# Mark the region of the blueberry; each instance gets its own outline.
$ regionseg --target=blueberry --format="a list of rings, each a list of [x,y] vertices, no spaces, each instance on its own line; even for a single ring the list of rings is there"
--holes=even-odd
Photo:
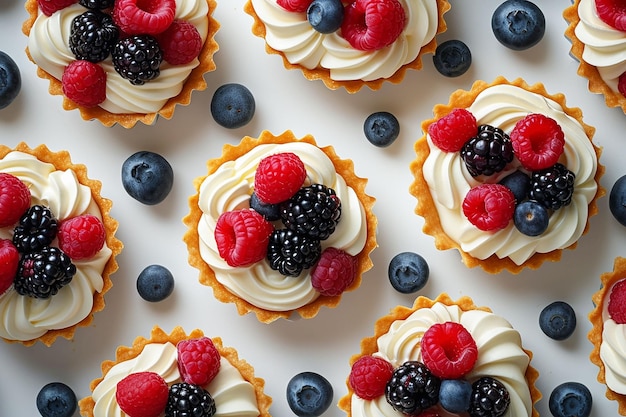
[[[461,379],[445,379],[441,381],[439,393],[439,401],[441,406],[447,411],[451,413],[463,413],[469,409],[472,392],[472,386],[469,381]]]
[[[542,234],[547,229],[549,222],[549,215],[548,211],[544,206],[537,202],[532,200],[528,200],[516,205],[514,215],[514,223],[517,229],[523,234],[530,236],[537,236]]]
[[[506,176],[499,181],[500,184],[505,186],[511,190],[514,195],[517,202],[520,203],[524,201],[527,197],[530,190],[530,178],[527,174],[519,170],[517,170],[512,173]]]
[[[122,166],[122,181],[124,188],[129,195],[140,202],[147,205],[154,205],[163,201],[171,191],[173,184],[174,176],[172,168],[166,159],[160,155],[156,153],[148,151],[140,151],[135,153],[125,160]]]
[[[576,327],[576,316],[572,307],[564,301],[555,301],[544,308],[541,312],[539,318],[539,324],[542,331],[549,337],[556,340],[563,340],[572,335]]]
[[[319,374],[312,372],[303,372],[294,376],[288,383],[286,391],[287,401],[290,408],[298,417],[317,417],[324,413],[331,405],[333,398],[333,390],[332,386],[328,380]]]
[[[370,114],[366,119],[364,123],[364,133],[367,140],[375,146],[380,147],[386,147],[392,144],[396,140],[399,135],[400,127],[398,120],[393,114],[383,111]]]
[[[589,417],[592,407],[592,397],[588,388],[583,384],[575,382],[565,382],[556,387],[552,392],[549,398],[549,407],[550,411],[554,417]]]
[[[217,123],[223,127],[233,129],[241,127],[249,123],[253,117],[255,112],[255,101],[253,96],[249,89],[240,84],[234,83],[229,83],[221,86],[216,90],[212,98],[210,106],[212,116]]]
[[[612,188],[610,192],[609,199],[609,207],[612,214],[619,223],[626,226],[626,174],[616,181]]]
[[[312,27],[318,32],[325,34],[333,33],[340,28],[343,20],[344,12],[344,8],[341,0],[314,0],[309,6],[307,10],[307,18]]]
[[[10,105],[20,92],[21,88],[21,75],[18,66],[12,58],[4,52],[0,51],[0,110]]]
[[[492,30],[496,38],[500,43],[509,48],[518,51],[527,49],[535,45],[543,38],[545,31],[545,17],[541,10],[532,2],[525,0],[506,0],[494,11],[491,22]]]
[[[69,417],[73,416],[77,408],[77,398],[73,390],[65,384],[60,382],[53,382],[45,385],[39,392],[36,399],[37,408],[42,417]]]
[[[252,192],[250,199],[250,207],[258,213],[262,215],[266,220],[271,221],[275,221],[280,219],[280,204],[271,204],[265,203],[259,200],[256,193]]]
[[[435,67],[439,73],[447,77],[458,77],[465,73],[471,65],[472,59],[470,50],[466,44],[459,40],[448,40],[438,45],[433,56],[433,62]]]
[[[425,259],[421,256],[412,252],[402,252],[393,257],[389,264],[388,271],[389,280],[394,289],[403,294],[409,294],[417,292],[425,286],[428,280],[429,272],[429,266]]]
[[[170,296],[174,288],[174,280],[173,276],[169,270],[163,266],[159,265],[150,265],[143,270],[139,275],[136,284],[139,295],[145,300],[151,302],[158,302],[163,300]]]

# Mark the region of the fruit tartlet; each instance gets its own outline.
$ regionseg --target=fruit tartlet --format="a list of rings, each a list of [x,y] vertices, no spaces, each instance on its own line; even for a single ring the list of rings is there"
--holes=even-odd
[[[569,24],[564,34],[571,42],[570,54],[579,62],[577,73],[588,80],[588,88],[591,93],[603,94],[607,107],[621,107],[626,114],[626,29],[623,6],[618,2],[606,0],[573,0],[573,4],[565,9],[563,16]]]
[[[484,307],[477,307],[469,297],[463,297],[456,301],[451,300],[445,293],[432,300],[420,295],[411,307],[399,306],[375,322],[375,335],[361,340],[361,352],[350,359],[351,369],[346,381],[348,392],[337,404],[350,417],[386,417],[467,415],[471,417],[485,416],[504,417],[538,417],[535,404],[542,397],[535,385],[539,374],[530,364],[532,353],[523,348],[521,336],[507,320]]]
[[[94,313],[105,308],[104,294],[112,287],[110,276],[118,267],[116,256],[122,251],[122,244],[115,236],[118,224],[109,214],[113,202],[100,196],[101,182],[88,178],[86,166],[72,163],[68,151],[52,152],[44,144],[32,149],[22,142],[14,150],[0,144],[0,262],[3,266],[0,272],[0,310],[3,315],[0,325],[0,337],[9,342],[20,342],[29,347],[39,340],[49,347],[59,336],[72,340],[77,326],[87,326],[92,322]]]
[[[103,361],[101,365],[102,377],[93,380],[90,385],[91,395],[79,400],[80,415],[87,417],[149,416],[170,415],[216,416],[269,417],[269,408],[273,399],[264,393],[265,381],[254,374],[254,368],[239,356],[234,348],[224,346],[220,337],[209,338],[197,329],[188,334],[180,327],[175,327],[169,335],[155,325],[149,338],[137,337],[131,346],[121,346],[116,349],[115,359]]]
[[[436,105],[433,118],[422,122],[423,137],[415,143],[416,158],[409,166],[415,178],[409,192],[418,199],[416,213],[424,218],[424,232],[434,237],[437,249],[458,249],[467,267],[481,266],[486,272],[497,273],[503,270],[518,273],[525,268],[537,269],[545,260],[558,261],[564,248],[573,249],[581,236],[588,231],[590,217],[597,213],[596,200],[605,193],[599,182],[605,168],[599,162],[601,150],[592,141],[595,129],[583,122],[581,109],[566,107],[563,94],[549,95],[542,84],[529,85],[520,78],[510,82],[501,76],[493,82],[476,81],[470,91],[458,90],[451,95],[449,103]]]
[[[436,46],[436,36],[447,29],[443,16],[450,8],[449,0],[340,0],[322,3],[315,0],[248,0],[244,9],[254,20],[251,32],[265,40],[267,53],[280,55],[286,69],[300,69],[308,80],[322,80],[327,87],[334,90],[343,87],[352,94],[365,86],[377,91],[386,80],[396,84],[402,81],[407,69],[422,69],[422,55],[435,52]],[[329,3],[336,3],[330,12]]]
[[[377,245],[375,237],[377,222],[372,210],[375,199],[365,193],[366,179],[356,176],[352,161],[339,158],[331,146],[318,147],[312,135],[297,139],[290,130],[276,136],[264,130],[258,138],[244,137],[237,146],[225,145],[221,157],[207,161],[208,174],[197,178],[195,182],[196,194],[189,198],[190,212],[183,220],[188,229],[184,239],[188,247],[190,264],[200,270],[200,283],[212,287],[215,296],[219,301],[235,303],[240,314],[254,312],[259,320],[266,323],[296,315],[305,318],[313,318],[322,306],[336,307],[345,291],[354,290],[360,286],[363,274],[373,266],[369,255]]]
[[[600,368],[596,379],[601,383],[607,386],[606,397],[611,400],[617,401],[619,414],[626,415],[626,375],[623,364],[626,359],[626,352],[624,348],[626,341],[626,258],[619,257],[614,260],[613,271],[600,274],[601,288],[592,297],[594,308],[588,317],[593,326],[587,337],[594,346],[590,356],[591,361]]]
[[[79,109],[81,116],[84,120],[98,119],[105,127],[117,124],[129,128],[138,123],[153,124],[159,116],[170,119],[177,104],[189,105],[193,90],[205,90],[207,85],[203,75],[216,69],[213,57],[219,47],[214,38],[220,24],[212,17],[216,6],[216,0],[164,0],[152,1],[118,0],[27,0],[25,7],[30,16],[23,24],[23,33],[28,36],[27,55],[37,66],[37,76],[49,80],[49,93],[63,96],[63,108],[67,110]]]

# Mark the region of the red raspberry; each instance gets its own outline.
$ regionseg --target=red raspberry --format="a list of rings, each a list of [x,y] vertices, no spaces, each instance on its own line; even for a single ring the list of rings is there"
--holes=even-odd
[[[515,206],[515,197],[509,188],[500,184],[481,184],[471,189],[467,194],[462,204],[462,209],[464,214],[472,224],[482,231],[496,231],[505,228],[513,217]]]
[[[595,0],[596,10],[599,18],[612,27],[621,31],[626,31],[626,5],[623,1],[617,0]]]
[[[18,222],[21,216],[30,208],[31,196],[29,189],[20,179],[13,175],[8,173],[0,173],[0,227],[5,227],[10,226]]]
[[[286,10],[290,12],[306,12],[309,6],[313,0],[278,0],[275,2]]]
[[[267,204],[276,204],[287,200],[293,196],[302,186],[306,178],[306,170],[304,165],[300,158],[293,153],[287,152],[268,156],[261,160],[256,170],[254,184],[254,191],[259,200]]]
[[[156,35],[163,32],[171,25],[174,20],[176,8],[176,0],[116,0],[114,6],[112,14],[114,21],[123,32],[129,35],[143,34]]]
[[[311,271],[311,283],[313,288],[325,296],[336,296],[342,294],[345,290],[354,280],[356,276],[356,258],[341,249],[337,249],[332,247],[327,247],[323,252],[320,258]]]
[[[612,287],[609,297],[608,312],[614,321],[619,324],[626,324],[626,280],[621,280]]]
[[[625,72],[621,74],[618,79],[618,90],[622,95],[626,97],[626,72]]]
[[[530,114],[517,122],[510,134],[510,137],[514,152],[523,167],[529,170],[541,170],[552,166],[558,161],[564,149],[565,140],[563,131],[555,120],[541,114]]]
[[[454,322],[436,323],[424,332],[421,343],[421,353],[424,364],[428,367],[432,374],[440,378],[451,379],[461,378],[473,368],[478,356],[478,348],[472,336],[464,326],[459,323]]]
[[[158,374],[154,372],[138,372],[130,374],[118,382],[116,389],[116,400],[121,410],[130,417],[156,417],[160,415],[164,412],[167,402],[169,393],[169,389],[165,380]]]
[[[344,18],[341,28],[341,34],[350,44],[355,49],[366,51],[373,51],[381,49],[393,43],[399,36],[405,27],[406,17],[406,12],[398,0],[357,0],[345,7],[344,14]]]
[[[86,107],[94,107],[103,102],[106,98],[106,73],[100,65],[84,60],[77,60],[71,62],[65,69],[62,78],[62,88],[65,96],[79,105]]]
[[[38,5],[41,11],[47,16],[51,16],[55,12],[62,9],[70,6],[73,4],[78,2],[78,0],[37,0]]]
[[[478,128],[476,119],[470,111],[462,108],[455,108],[452,112],[428,126],[428,132],[434,144],[440,149],[446,152],[456,152],[460,151],[465,143],[470,139],[478,134]]]
[[[265,258],[270,235],[273,231],[273,225],[269,222],[259,213],[251,209],[242,209],[223,213],[218,219],[214,232],[219,254],[231,267],[246,266],[257,262]]]
[[[368,355],[360,357],[352,366],[349,378],[349,385],[357,396],[365,400],[372,400],[384,394],[386,385],[393,373],[394,369],[392,364],[383,358]]]
[[[92,257],[101,250],[104,245],[106,237],[106,232],[102,221],[94,215],[85,214],[62,221],[59,226],[58,235],[59,248],[73,260],[87,259]]]
[[[220,368],[220,361],[221,357],[217,349],[210,338],[206,337],[201,338],[181,341],[177,344],[178,358],[178,368],[183,382],[199,385],[205,385],[211,382],[218,373]]]
[[[164,60],[173,65],[181,65],[189,63],[199,56],[202,46],[202,40],[198,31],[194,25],[188,21],[179,20],[175,20],[163,33],[159,34],[157,38],[162,51]]]
[[[4,293],[12,284],[18,269],[20,255],[17,249],[10,239],[0,239],[0,295]]]

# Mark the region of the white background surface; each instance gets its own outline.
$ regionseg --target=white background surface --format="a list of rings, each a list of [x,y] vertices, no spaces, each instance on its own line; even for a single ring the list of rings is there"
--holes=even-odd
[[[535,352],[532,363],[540,372],[538,387],[545,397],[537,404],[541,416],[549,416],[548,398],[553,388],[564,381],[580,381],[591,389],[594,402],[592,417],[617,416],[617,405],[604,397],[605,388],[596,381],[597,368],[587,359],[592,346],[587,339],[592,293],[599,288],[599,274],[612,270],[614,257],[625,256],[626,230],[610,215],[607,196],[599,201],[600,215],[592,218],[590,232],[582,238],[576,250],[564,252],[562,261],[516,275],[507,273],[491,276],[478,269],[466,269],[456,251],[436,251],[431,237],[421,233],[422,219],[413,214],[416,201],[407,191],[412,179],[408,166],[413,157],[413,142],[421,136],[420,121],[431,117],[434,103],[447,103],[449,94],[457,88],[468,89],[476,78],[490,81],[497,76],[522,77],[529,83],[543,82],[550,93],[565,92],[568,105],[582,108],[586,122],[597,128],[595,142],[605,149],[600,161],[608,168],[601,182],[608,191],[617,178],[625,174],[624,153],[626,117],[620,109],[607,109],[602,98],[587,92],[585,80],[576,75],[577,64],[570,56],[562,12],[570,0],[537,0],[547,19],[545,39],[525,52],[510,51],[498,43],[490,30],[491,15],[500,0],[454,0],[446,18],[449,28],[438,40],[462,39],[473,53],[473,67],[460,78],[448,79],[435,72],[430,54],[424,58],[424,70],[408,72],[402,85],[387,84],[376,93],[366,89],[351,96],[343,90],[330,91],[320,82],[306,81],[299,71],[286,71],[278,57],[264,53],[264,42],[250,33],[252,18],[242,11],[244,0],[220,0],[214,16],[222,25],[217,37],[221,49],[215,56],[217,71],[205,75],[210,86],[203,92],[195,92],[190,106],[177,108],[172,120],[158,120],[154,126],[139,125],[129,130],[81,120],[78,111],[65,112],[60,97],[47,94],[48,82],[37,78],[34,65],[25,56],[26,39],[20,28],[27,16],[21,0],[3,0],[0,4],[0,49],[12,56],[20,67],[23,80],[22,92],[12,105],[0,112],[0,140],[9,147],[26,140],[31,147],[44,142],[53,150],[69,149],[74,162],[87,164],[89,177],[103,181],[102,195],[115,201],[112,214],[121,224],[117,235],[125,244],[104,311],[97,313],[92,326],[78,329],[74,341],[59,340],[51,347],[0,343],[0,417],[36,416],[35,396],[47,382],[61,381],[72,387],[79,398],[89,395],[89,382],[100,375],[100,361],[113,358],[117,345],[129,345],[136,336],[147,336],[155,324],[169,332],[174,325],[201,329],[209,336],[219,336],[255,367],[256,375],[266,380],[266,393],[273,397],[272,415],[292,416],[285,399],[285,384],[298,372],[309,370],[323,374],[334,385],[335,397],[326,417],[344,415],[334,404],[346,393],[345,379],[349,372],[348,358],[359,351],[360,339],[373,333],[373,322],[397,304],[412,305],[413,296],[399,294],[388,284],[387,263],[398,251],[417,251],[429,261],[431,272],[430,281],[420,293],[432,298],[445,291],[455,299],[464,294],[510,320],[521,333],[525,347]],[[333,144],[341,157],[354,159],[357,175],[369,177],[367,192],[377,198],[375,209],[379,222],[378,247],[373,254],[374,268],[365,275],[360,289],[346,294],[337,309],[323,309],[315,319],[259,324],[254,315],[238,316],[234,305],[216,302],[210,289],[199,284],[197,271],[188,265],[181,218],[188,212],[187,199],[194,192],[192,179],[206,173],[205,160],[219,156],[224,143],[236,144],[244,135],[257,136],[263,128],[278,133],[290,128],[299,137],[311,132],[320,145]],[[175,172],[175,184],[169,197],[159,206],[143,206],[125,193],[119,176],[123,160],[139,149],[159,152],[169,160]],[[256,96],[257,112],[251,124],[236,130],[227,130],[214,123],[208,107],[215,88],[226,82],[244,83]],[[578,326],[572,338],[560,343],[547,338],[537,325],[541,308],[556,300],[568,301],[577,312]],[[173,295],[162,303],[144,302],[134,289],[138,272],[151,263],[162,263],[175,274],[176,286]],[[401,123],[401,135],[390,148],[378,149],[368,143],[362,133],[363,120],[372,112],[381,110],[393,112]]]

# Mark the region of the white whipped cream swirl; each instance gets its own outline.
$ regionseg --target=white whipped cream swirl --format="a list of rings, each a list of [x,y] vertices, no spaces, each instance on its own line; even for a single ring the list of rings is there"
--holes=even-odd
[[[308,143],[297,142],[284,144],[265,144],[257,146],[244,155],[235,160],[224,163],[215,172],[204,179],[199,189],[199,207],[203,214],[198,225],[201,257],[215,273],[216,279],[233,293],[258,307],[273,311],[287,311],[296,309],[305,305],[317,298],[319,294],[311,285],[310,270],[304,270],[299,277],[284,276],[271,268],[265,259],[247,267],[231,267],[219,255],[214,235],[215,226],[220,215],[225,212],[249,207],[249,198],[253,191],[255,171],[261,159],[272,154],[287,152],[294,152],[303,161],[307,174],[305,185],[319,183],[331,188],[335,191],[341,202],[342,211],[341,218],[333,234],[326,240],[322,241],[322,249],[333,247],[344,250],[352,255],[358,255],[364,247],[367,236],[367,224],[364,209],[355,192],[336,171],[332,162],[324,152],[317,147]]]
[[[467,170],[459,152],[449,153],[439,150],[427,134],[430,153],[423,166],[424,177],[427,182],[441,221],[441,225],[446,234],[460,245],[463,251],[479,259],[485,259],[494,254],[501,258],[509,258],[519,266],[536,253],[544,253],[568,247],[579,239],[585,228],[588,217],[588,206],[594,197],[598,186],[595,180],[597,165],[596,153],[583,127],[577,120],[565,113],[558,103],[543,96],[513,85],[496,85],[488,88],[479,94],[474,102],[468,109],[476,117],[478,124],[489,124],[510,133],[516,122],[530,113],[539,113],[555,119],[565,134],[565,150],[559,161],[575,174],[574,190],[571,203],[552,213],[547,230],[541,236],[531,237],[520,233],[512,222],[504,229],[494,232],[483,232],[471,224],[462,212],[462,202],[469,189],[480,184],[481,177],[473,178]],[[507,169],[489,178],[489,182],[497,182],[520,166],[515,158]]]
[[[608,312],[608,305],[610,297],[607,295],[603,306],[602,315],[603,322],[602,339],[600,346],[600,357],[604,365],[605,371],[605,378],[607,386],[613,391],[626,396],[626,325],[616,323],[610,316]],[[607,294],[610,294],[614,285],[607,289]]]

